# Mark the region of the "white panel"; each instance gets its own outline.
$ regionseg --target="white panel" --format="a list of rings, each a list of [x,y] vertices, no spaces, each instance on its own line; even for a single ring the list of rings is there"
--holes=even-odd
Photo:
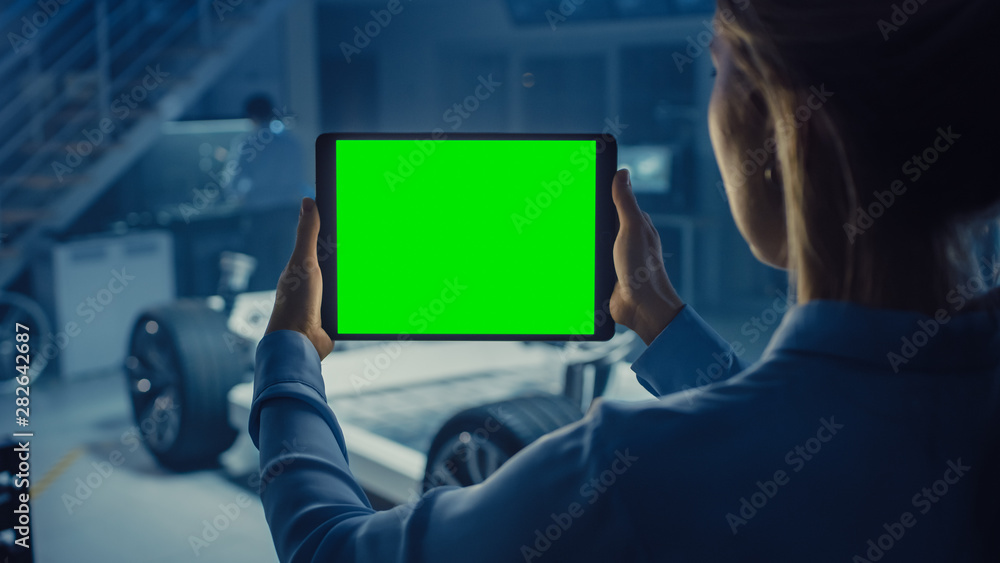
[[[153,305],[171,301],[175,298],[173,241],[170,233],[163,231],[148,231],[119,237],[89,238],[55,246],[52,251],[52,283],[54,290],[54,326],[60,346],[59,361],[60,372],[63,377],[72,378],[121,366],[126,354],[132,324],[141,311]]]

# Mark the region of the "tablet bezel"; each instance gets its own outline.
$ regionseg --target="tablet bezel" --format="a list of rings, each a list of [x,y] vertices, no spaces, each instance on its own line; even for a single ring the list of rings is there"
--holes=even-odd
[[[614,241],[618,231],[618,219],[611,195],[612,180],[617,168],[617,140],[608,133],[572,134],[447,133],[439,129],[429,133],[323,133],[316,140],[316,201],[321,220],[318,247],[318,256],[323,279],[322,326],[333,340],[357,341],[374,340],[469,341],[607,341],[615,334],[615,324],[609,309],[610,298],[617,279],[612,256]],[[595,281],[594,309],[595,330],[593,334],[446,334],[410,333],[341,334],[337,330],[336,306],[337,302],[336,267],[336,158],[335,143],[339,140],[422,140],[594,140],[597,144],[596,178]]]

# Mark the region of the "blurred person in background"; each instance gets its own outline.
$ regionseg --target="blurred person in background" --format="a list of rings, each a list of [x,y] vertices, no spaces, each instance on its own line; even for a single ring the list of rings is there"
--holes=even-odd
[[[257,94],[247,99],[245,106],[245,115],[252,123],[251,131],[234,140],[226,168],[230,180],[224,187],[227,192],[227,200],[239,202],[241,215],[240,230],[243,245],[240,251],[257,259],[255,273],[251,279],[248,291],[270,290],[276,284],[282,268],[294,244],[294,231],[300,199],[312,195],[303,175],[303,152],[301,146],[287,128],[288,115],[278,110],[267,95]]]
[[[320,325],[321,286],[316,249],[319,217],[313,200],[303,199],[297,241],[265,336],[258,347],[249,433],[259,449],[261,473],[273,476],[261,498],[281,561],[366,561],[489,562],[512,561],[1000,561],[1000,417],[1000,294],[983,279],[970,232],[997,216],[1000,193],[996,172],[998,111],[994,94],[980,79],[992,72],[1000,10],[995,0],[927,2],[888,0],[718,0],[711,55],[718,72],[709,107],[709,130],[736,226],[762,262],[786,269],[797,297],[758,362],[749,363],[679,298],[662,267],[661,241],[648,215],[639,209],[624,170],[615,175],[612,192],[621,225],[613,252],[618,279],[610,305],[614,320],[637,332],[649,346],[631,367],[656,400],[634,403],[598,402],[582,420],[549,434],[518,453],[478,486],[434,488],[414,503],[376,512],[351,473],[343,433],[326,400],[320,362],[335,346]],[[761,148],[768,156],[765,165],[744,173],[740,164]],[[695,388],[698,373],[713,374],[714,383]],[[294,437],[302,447],[292,453],[282,445]]]

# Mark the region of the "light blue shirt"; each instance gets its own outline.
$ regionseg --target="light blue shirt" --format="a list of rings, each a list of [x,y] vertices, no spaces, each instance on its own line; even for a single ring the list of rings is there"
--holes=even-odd
[[[466,488],[438,487],[412,503],[376,513],[350,471],[344,437],[326,399],[318,354],[307,339],[297,332],[277,331],[259,343],[249,432],[259,449],[262,473],[278,475],[265,483],[261,500],[281,561],[567,562],[684,561],[986,561],[983,541],[998,542],[997,446],[1000,349],[1000,310],[952,311],[937,319],[911,312],[874,309],[840,302],[816,301],[790,308],[760,360],[750,366],[689,307],[685,307],[632,366],[641,383],[659,399],[635,403],[599,402],[581,421],[547,435],[517,454],[482,484]],[[696,386],[714,375],[718,381]]]

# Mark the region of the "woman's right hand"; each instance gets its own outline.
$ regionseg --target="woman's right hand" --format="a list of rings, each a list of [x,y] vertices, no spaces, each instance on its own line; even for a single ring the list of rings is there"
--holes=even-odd
[[[612,194],[618,214],[620,228],[613,248],[613,257],[618,280],[614,288],[610,303],[610,312],[615,321],[633,330],[649,345],[679,312],[684,305],[668,278],[663,261],[660,238],[648,214],[640,210],[631,187],[629,171],[623,169],[618,171],[613,179]]]

